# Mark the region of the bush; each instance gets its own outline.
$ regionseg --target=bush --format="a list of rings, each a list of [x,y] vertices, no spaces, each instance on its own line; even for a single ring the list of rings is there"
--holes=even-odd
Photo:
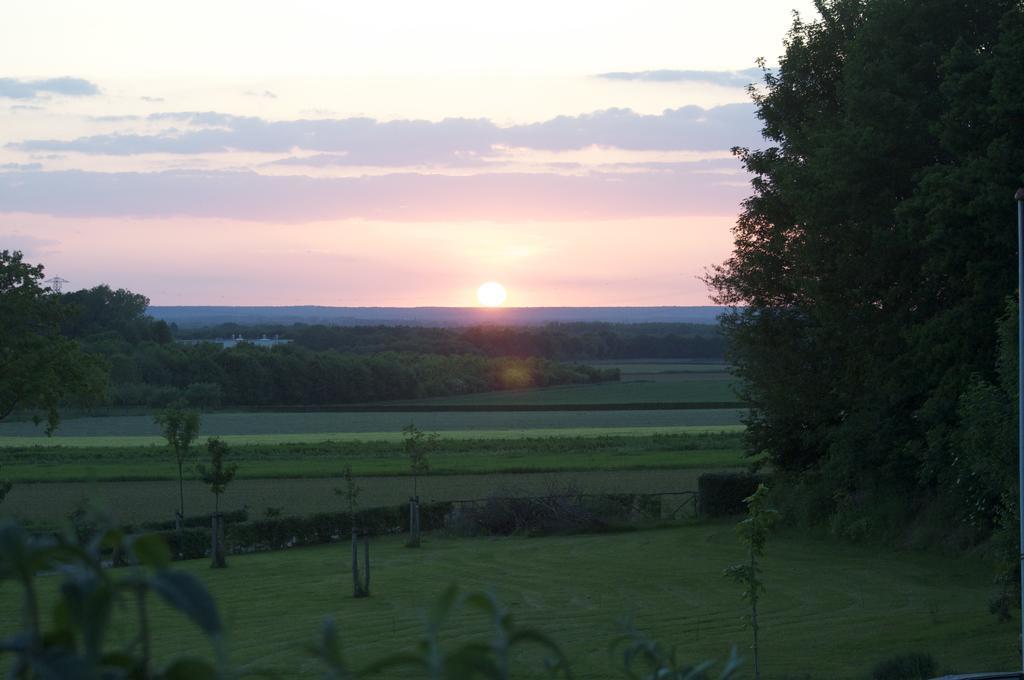
[[[746,512],[745,499],[756,491],[759,485],[767,481],[767,476],[736,472],[723,472],[719,473],[703,473],[698,479],[698,514],[709,517],[718,517],[742,514]]]
[[[209,556],[211,547],[211,532],[209,527],[201,529],[196,528],[177,531],[171,530],[154,532],[158,535],[163,537],[175,559],[196,559]]]
[[[448,530],[460,535],[539,535],[577,533],[590,533],[607,531],[617,525],[622,526],[638,519],[658,519],[661,515],[661,497],[627,494],[585,495],[572,486],[552,490],[542,497],[493,496],[479,503],[463,504],[452,510],[448,523]]]
[[[207,528],[211,527],[212,517],[211,513],[206,515],[190,516],[185,518],[183,525],[186,528]],[[228,511],[221,513],[225,522],[229,524],[246,522],[248,519],[248,512],[245,508],[240,510]],[[171,530],[175,528],[175,523],[172,519],[168,521],[154,522],[149,522],[141,524],[141,529],[156,531]],[[135,527],[126,527],[130,532]]]
[[[226,520],[225,533],[226,554],[234,554],[269,551],[297,547],[324,544],[348,539],[352,523],[351,516],[347,512],[331,513],[319,513],[306,516],[266,517],[246,522],[247,514],[244,510],[224,514]],[[194,559],[209,556],[211,546],[210,516],[187,520],[185,529],[179,533],[173,529],[173,523],[161,523],[159,533],[170,545],[172,553],[182,559]],[[367,509],[357,513],[357,525],[360,530],[372,535],[394,534],[408,530],[408,503],[397,506]],[[421,525],[426,530],[443,529],[452,507],[452,503],[434,503],[421,506]]]
[[[874,668],[871,676],[872,680],[927,680],[935,676],[937,672],[937,663],[931,655],[923,653],[910,653],[889,658],[877,664]]]
[[[451,501],[420,505],[421,527],[426,531],[447,529],[460,535],[540,535],[566,533],[602,532],[640,520],[661,518],[661,497],[635,494],[584,495],[572,487],[566,487],[539,498],[493,497],[482,503],[458,508]],[[321,513],[305,516],[265,516],[249,521],[246,509],[224,513],[226,554],[252,553],[323,544],[348,540],[353,522],[348,512]],[[173,522],[147,523],[140,530],[154,530],[167,541],[173,555],[180,559],[196,559],[209,556],[211,547],[211,515],[190,517],[181,532],[175,531]],[[408,531],[409,511],[408,503],[396,506],[366,509],[357,513],[356,524],[361,531],[371,535],[399,534]],[[94,533],[95,525],[83,509],[77,525],[81,538]],[[141,528],[125,527],[126,533],[137,533]]]

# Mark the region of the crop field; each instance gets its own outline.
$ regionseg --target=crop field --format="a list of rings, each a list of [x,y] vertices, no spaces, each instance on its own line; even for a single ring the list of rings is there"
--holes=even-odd
[[[553,485],[573,484],[587,491],[692,491],[700,471],[741,467],[752,462],[742,455],[742,409],[588,410],[546,411],[505,411],[493,395],[473,395],[472,404],[496,406],[494,411],[470,412],[451,410],[404,412],[346,411],[314,412],[218,412],[203,414],[199,440],[193,450],[194,461],[203,458],[203,438],[216,435],[228,442],[240,471],[224,500],[227,508],[249,507],[252,517],[276,507],[286,514],[307,514],[337,506],[333,491],[345,466],[350,466],[365,487],[361,502],[366,506],[399,504],[409,496],[409,462],[401,446],[402,428],[411,423],[440,435],[421,496],[438,501],[492,494],[541,493]],[[56,526],[84,502],[107,509],[117,520],[130,523],[167,519],[174,510],[177,470],[156,425],[149,414],[66,418],[52,438],[30,422],[0,422],[0,469],[15,485],[3,509],[38,526]],[[655,362],[630,365],[630,370],[670,376],[672,381],[601,384],[576,388],[583,391],[535,389],[506,394],[506,406],[520,404],[523,397],[549,405],[591,399],[594,406],[613,402],[638,403],[646,397],[672,400],[721,398],[731,378],[723,366]],[[198,481],[193,461],[186,464],[186,508],[206,508],[212,497]]]
[[[727,377],[719,377],[715,374],[696,373],[692,374],[680,374],[692,379],[680,380],[677,376],[669,374],[651,374],[651,379],[642,379],[639,374],[620,381],[586,385],[577,385],[502,391],[452,397],[441,397],[419,400],[410,403],[426,405],[494,405],[526,404],[540,406],[553,404],[562,405],[669,403],[732,403],[739,402],[734,390],[735,381]]]
[[[655,363],[646,362],[591,362],[595,366],[620,369],[621,381],[586,385],[572,385],[514,390],[416,400],[406,403],[424,405],[486,405],[490,406],[513,405],[561,405],[634,404],[653,403],[670,404],[739,402],[736,392],[739,383],[726,366],[719,364],[701,364],[670,362]]]
[[[676,433],[527,436],[512,438],[441,438],[431,445],[430,460],[432,475],[632,469],[686,469],[739,466],[751,462],[743,456],[741,432],[681,432]],[[74,481],[79,480],[118,481],[176,479],[177,472],[165,445],[69,447],[62,443],[0,448],[0,461],[6,478],[20,482]],[[235,444],[229,456],[239,467],[239,478],[300,478],[336,476],[347,465],[358,475],[408,475],[410,464],[400,441],[388,440],[337,440],[311,443],[259,444]],[[192,448],[192,457],[201,461],[204,450],[201,442]]]
[[[550,486],[572,484],[586,491],[658,492],[694,490],[696,477],[704,470],[741,467],[752,461],[744,456],[740,432],[692,432],[587,436],[520,436],[516,438],[440,438],[430,453],[430,474],[420,479],[423,499],[438,500],[485,496],[492,493],[542,493]],[[57,525],[86,499],[127,524],[166,518],[175,505],[177,470],[166,447],[72,447],[58,445],[0,448],[0,463],[4,476],[16,483],[3,509],[35,524]],[[224,498],[227,507],[235,509],[245,506],[261,514],[266,507],[276,507],[291,515],[317,512],[337,505],[333,491],[345,466],[350,466],[366,488],[360,499],[365,506],[398,504],[410,495],[409,461],[397,440],[353,440],[300,444],[235,445],[230,459],[239,465],[237,478]],[[187,507],[205,507],[213,499],[189,462],[185,467]],[[194,459],[201,459],[203,448],[196,446]]]
[[[656,428],[665,432],[689,427],[704,430],[736,429],[745,413],[745,409],[675,410],[468,412],[423,412],[411,413],[391,412],[211,413],[202,415],[201,436],[248,436],[246,443],[294,441],[324,441],[330,439],[400,439],[403,426],[414,423],[423,431],[440,431],[445,437],[494,436],[517,437],[528,431],[532,434],[575,434],[625,431],[637,428]],[[61,443],[77,446],[126,444],[132,446],[163,443],[151,416],[74,417],[63,421],[53,437],[47,438],[38,427],[29,422],[0,422],[0,447]],[[104,438],[100,440],[82,439],[92,437]]]
[[[639,630],[675,647],[680,660],[724,660],[733,647],[749,658],[740,677],[752,677],[748,651],[750,634],[740,621],[746,610],[737,586],[722,577],[723,568],[744,559],[732,525],[717,523],[620,534],[540,538],[452,539],[430,535],[420,550],[403,549],[401,536],[374,540],[371,598],[351,600],[351,578],[346,571],[347,548],[340,545],[231,557],[227,570],[210,570],[206,559],[178,564],[204,581],[216,596],[229,632],[229,657],[234,663],[288,677],[321,676],[323,668],[305,652],[326,615],[335,616],[348,659],[357,667],[387,654],[412,649],[422,630],[421,613],[448,584],[455,582],[464,590],[493,589],[521,625],[540,629],[559,642],[579,678],[615,678],[620,656],[611,654],[609,645],[628,616]],[[1017,627],[997,623],[985,608],[992,581],[984,564],[963,558],[934,559],[934,555],[828,543],[783,535],[770,539],[763,571],[768,590],[761,601],[761,653],[763,678],[793,677],[838,680],[868,677],[873,665],[884,658],[913,651],[933,654],[943,672],[1014,667]],[[155,658],[163,661],[183,652],[209,655],[209,644],[178,614],[155,605]],[[489,629],[481,616],[463,613],[450,619],[441,638],[449,644],[489,640]],[[0,635],[12,634],[22,613],[16,588],[0,589]],[[125,604],[116,609],[117,637],[128,639],[135,634],[131,607]],[[519,652],[515,661],[527,670],[521,677],[540,676],[535,653]],[[52,598],[54,580],[44,576],[39,585],[44,598]]]
[[[676,374],[685,373],[694,376],[698,374],[715,374],[723,376],[731,375],[731,368],[728,364],[720,363],[698,363],[681,361],[674,359],[640,359],[638,360],[624,360],[590,361],[586,364],[602,368],[618,368],[624,378],[636,374]]]

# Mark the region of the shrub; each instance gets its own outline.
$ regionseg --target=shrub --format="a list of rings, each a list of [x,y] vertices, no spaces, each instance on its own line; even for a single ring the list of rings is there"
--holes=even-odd
[[[493,497],[481,503],[457,508],[452,502],[438,502],[421,506],[421,527],[428,531],[445,529],[460,535],[542,535],[560,533],[602,532],[640,520],[660,518],[661,512],[661,497],[635,494],[584,495],[572,487],[551,490],[548,495],[539,498]],[[348,512],[320,513],[304,516],[265,516],[251,520],[246,509],[224,513],[226,555],[259,552],[323,544],[347,540],[353,524]],[[181,532],[174,531],[174,522],[149,523],[139,527],[124,527],[125,532],[153,531],[163,537],[177,559],[197,559],[211,556],[211,515],[188,517]],[[371,508],[358,511],[356,526],[369,536],[408,532],[409,508],[406,503],[396,506]],[[99,521],[83,508],[77,512],[75,526],[80,537],[92,535]]]
[[[202,528],[183,529],[179,531],[171,530],[160,531],[155,533],[164,539],[176,559],[197,559],[209,556],[211,545],[211,534],[210,527]]]
[[[698,479],[698,513],[708,517],[718,517],[742,514],[746,512],[746,505],[744,500],[755,492],[760,484],[767,481],[767,476],[736,472],[723,472],[719,473],[703,473]]]
[[[889,658],[878,663],[874,668],[871,675],[872,680],[927,680],[937,674],[937,663],[930,654],[920,653],[910,653]]]
[[[347,512],[321,513],[305,516],[269,517],[248,521],[246,511],[223,513],[226,521],[225,534],[226,554],[235,554],[268,551],[329,543],[347,539],[352,525],[351,516]],[[182,559],[195,559],[209,556],[211,545],[210,516],[203,518],[192,518],[185,529],[179,533],[173,530],[173,523],[162,523],[158,532],[169,544],[173,554]],[[408,503],[397,506],[367,509],[359,511],[357,526],[370,535],[396,534],[408,530]],[[435,530],[443,528],[452,507],[452,503],[434,503],[421,508],[421,519],[424,529]]]
[[[183,523],[184,528],[207,528],[211,526],[212,514],[205,514],[203,515],[191,516],[186,518]],[[249,519],[247,509],[240,509],[221,513],[226,523],[232,524],[245,522]],[[171,521],[152,522],[142,523],[141,529],[156,531],[170,530],[175,528],[175,523],[172,519]],[[135,529],[132,527],[126,527],[130,530]]]
[[[542,535],[562,533],[587,533],[607,531],[617,525],[624,525],[638,519],[658,519],[662,513],[660,497],[629,494],[584,495],[572,485],[561,488],[553,488],[543,497],[493,496],[481,502],[464,504],[453,510],[449,518],[448,530],[460,535]]]

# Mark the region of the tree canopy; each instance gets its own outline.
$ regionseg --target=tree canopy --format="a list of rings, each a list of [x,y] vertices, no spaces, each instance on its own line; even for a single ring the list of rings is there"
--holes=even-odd
[[[735,252],[707,275],[719,303],[736,307],[725,321],[725,332],[752,408],[748,431],[751,450],[767,452],[772,465],[811,491],[805,514],[837,518],[876,514],[895,525],[952,489],[962,397],[976,378],[996,382],[998,347],[996,322],[1016,288],[1016,234],[1012,195],[1024,176],[1024,9],[1017,0],[820,0],[818,21],[795,19],[777,70],[765,72],[763,87],[752,89],[767,147],[735,150],[753,177],[753,190],[734,229]]]
[[[77,343],[61,334],[61,324],[66,316],[66,309],[61,306],[58,295],[43,285],[44,271],[42,266],[26,263],[21,252],[0,250],[0,368],[0,421],[16,410],[31,414],[38,420],[45,420],[47,434],[52,433],[59,423],[59,406],[67,397],[76,396],[86,401],[102,396],[106,378],[103,365],[96,358],[82,352]]]

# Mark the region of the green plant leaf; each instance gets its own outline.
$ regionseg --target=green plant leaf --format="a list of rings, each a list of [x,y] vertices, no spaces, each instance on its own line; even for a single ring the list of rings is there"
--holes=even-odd
[[[163,538],[155,534],[148,534],[129,538],[129,549],[141,565],[162,568],[170,564],[172,555],[170,549]]]

